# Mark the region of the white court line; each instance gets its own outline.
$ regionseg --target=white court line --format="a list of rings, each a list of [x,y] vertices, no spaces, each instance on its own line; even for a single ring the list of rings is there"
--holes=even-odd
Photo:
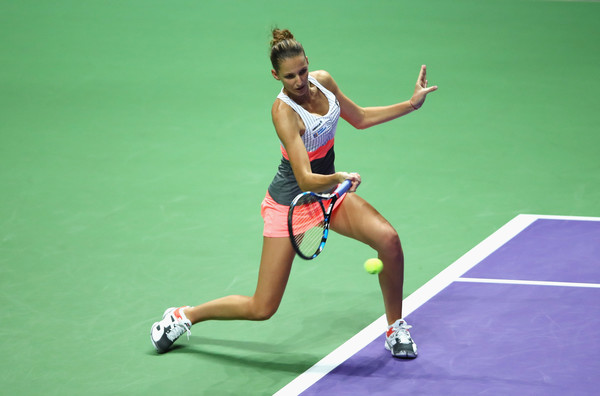
[[[547,215],[536,215],[526,214],[528,215],[523,214],[518,216],[531,217],[535,217],[535,220],[539,219],[562,220],[587,221],[600,221],[600,217],[596,217],[574,216],[569,216]]]
[[[477,278],[459,278],[454,281],[459,282],[484,283],[503,284],[531,285],[546,286],[574,287],[585,288],[600,288],[600,284],[594,283],[585,283],[567,282],[545,281],[518,280],[506,279],[499,279]]]
[[[591,3],[595,3],[600,2],[600,0],[538,0],[536,1],[549,2],[578,2]]]
[[[421,287],[403,300],[403,315],[407,316],[453,282],[457,280],[466,272],[480,262],[530,225],[537,219],[577,220],[600,221],[600,218],[588,217],[562,216],[530,215],[523,214],[517,216],[472,249]],[[278,391],[274,396],[287,396],[298,395],[339,365],[383,334],[388,324],[384,314],[372,323],[332,352]]]

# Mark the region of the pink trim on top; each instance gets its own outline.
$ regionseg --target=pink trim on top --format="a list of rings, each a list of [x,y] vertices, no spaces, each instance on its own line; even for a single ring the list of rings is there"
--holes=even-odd
[[[334,145],[334,138],[332,138],[324,145],[311,152],[308,152],[309,158],[310,162],[311,161],[325,157],[327,153]],[[287,153],[282,144],[281,147],[281,151],[284,158],[289,161],[289,158]]]

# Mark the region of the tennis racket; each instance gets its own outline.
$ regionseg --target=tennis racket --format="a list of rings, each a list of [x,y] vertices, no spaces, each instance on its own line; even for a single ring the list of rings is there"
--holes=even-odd
[[[334,192],[330,194],[319,194],[312,192],[304,192],[296,196],[292,202],[288,214],[288,227],[290,239],[294,249],[301,258],[308,260],[313,259],[319,255],[323,249],[327,240],[329,228],[330,218],[335,202],[344,194],[348,191],[352,184],[351,180],[346,180],[340,184]],[[327,203],[328,205],[327,209],[324,208]]]

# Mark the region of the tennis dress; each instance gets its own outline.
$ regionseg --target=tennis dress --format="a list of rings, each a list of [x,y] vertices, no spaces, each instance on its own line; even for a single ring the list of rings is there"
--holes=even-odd
[[[310,113],[287,96],[282,90],[277,97],[299,114],[306,128],[302,138],[309,156],[312,172],[319,174],[331,174],[335,173],[334,161],[335,157],[334,148],[334,138],[340,114],[340,106],[335,95],[324,87],[313,77],[309,75],[308,80],[326,96],[329,106],[328,113],[322,116]],[[277,172],[268,189],[269,194],[278,204],[289,206],[294,197],[302,192],[294,176],[288,156],[283,144],[281,144],[282,157]]]

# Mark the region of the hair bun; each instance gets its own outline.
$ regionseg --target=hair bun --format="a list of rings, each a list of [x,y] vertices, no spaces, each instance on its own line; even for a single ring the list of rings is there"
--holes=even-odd
[[[271,47],[273,47],[279,43],[280,42],[287,40],[293,40],[294,38],[293,34],[287,29],[282,29],[274,28],[272,31],[272,37],[273,37],[270,43]]]
[[[274,70],[279,71],[279,66],[282,60],[299,55],[304,55],[304,50],[301,44],[296,41],[292,33],[287,29],[272,28],[272,39],[270,42],[270,59]]]

